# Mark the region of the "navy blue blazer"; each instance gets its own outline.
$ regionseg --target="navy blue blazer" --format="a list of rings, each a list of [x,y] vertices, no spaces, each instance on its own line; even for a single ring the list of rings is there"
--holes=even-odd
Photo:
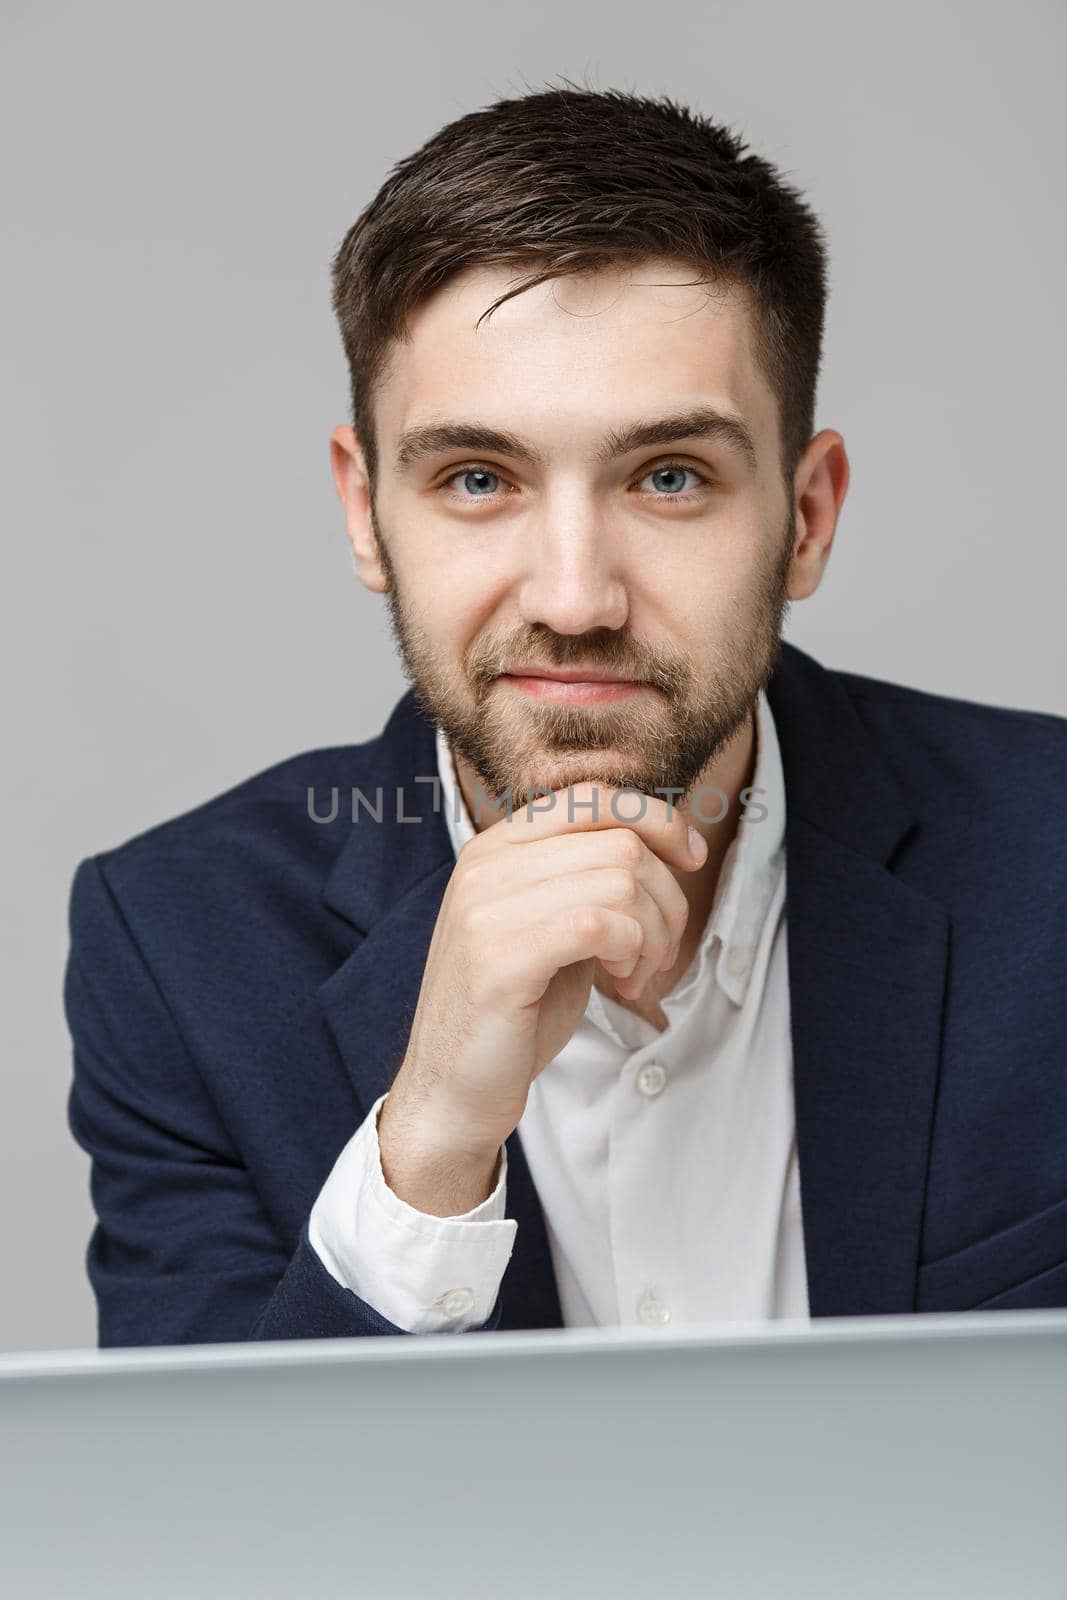
[[[71,1129],[91,1158],[96,1225],[87,1255],[103,1346],[385,1334],[402,1331],[332,1279],[308,1244],[307,1215],[338,1153],[395,1074],[404,1053],[433,927],[454,859],[443,813],[433,807],[434,733],[408,689],[377,739],[288,758],[186,813],[79,863],[72,885],[65,1007],[74,1047]],[[1067,1306],[1067,719],[951,699],[825,667],[786,643],[768,691],[780,741],[786,785],[787,942],[799,1168],[810,1305],[813,1316]],[[514,1250],[484,1332],[563,1325],[541,1208],[516,1132],[508,1140],[507,1214],[519,1223]],[[383,823],[350,804],[354,788],[373,806],[382,788]]]

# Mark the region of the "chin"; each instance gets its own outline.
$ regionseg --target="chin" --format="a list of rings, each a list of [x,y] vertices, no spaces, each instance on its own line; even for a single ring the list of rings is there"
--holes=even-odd
[[[559,755],[540,765],[539,775],[531,776],[524,773],[524,787],[556,790],[569,787],[576,787],[587,782],[605,786],[616,786],[617,780],[610,775],[613,769],[626,764],[625,751],[606,747],[593,752]],[[520,793],[520,786],[514,785],[511,792]],[[605,759],[616,756],[617,760]]]

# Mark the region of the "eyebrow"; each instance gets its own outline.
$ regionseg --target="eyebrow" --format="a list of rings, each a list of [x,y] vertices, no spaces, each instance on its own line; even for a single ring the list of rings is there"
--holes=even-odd
[[[705,405],[665,417],[635,422],[606,434],[596,453],[596,460],[606,463],[642,448],[673,444],[685,439],[700,439],[716,443],[742,456],[751,470],[756,471],[757,459],[753,436],[741,417]],[[416,426],[401,433],[395,456],[397,470],[403,472],[424,458],[456,449],[505,455],[539,468],[546,463],[537,448],[513,434],[476,423],[456,420]]]

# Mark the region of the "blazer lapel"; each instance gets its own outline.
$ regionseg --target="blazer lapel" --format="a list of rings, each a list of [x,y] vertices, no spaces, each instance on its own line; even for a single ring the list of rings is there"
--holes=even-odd
[[[813,1316],[913,1312],[939,1055],[950,927],[946,910],[893,874],[887,865],[916,822],[912,809],[839,680],[794,647],[784,645],[781,664],[767,690],[782,748],[786,793],[787,936],[798,1155],[810,1309]]]
[[[362,1115],[391,1085],[406,1050],[433,931],[455,858],[435,783],[415,783],[415,777],[437,778],[435,733],[409,690],[397,705],[374,751],[374,766],[362,791],[370,805],[383,810],[381,823],[361,807],[324,887],[322,901],[356,928],[362,936],[353,951],[317,991],[323,1015],[355,1089]],[[505,1275],[500,1328],[562,1327],[562,1317],[541,1207],[516,1129],[507,1140],[507,1215],[518,1222],[515,1247]]]

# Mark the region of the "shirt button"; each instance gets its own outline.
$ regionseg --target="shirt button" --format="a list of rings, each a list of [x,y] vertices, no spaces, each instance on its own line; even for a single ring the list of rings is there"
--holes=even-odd
[[[637,1075],[637,1086],[644,1095],[651,1097],[660,1094],[666,1082],[666,1071],[659,1062],[650,1062],[641,1067]]]
[[[641,1296],[637,1306],[637,1315],[642,1324],[651,1327],[657,1327],[666,1324],[670,1319],[670,1310],[664,1303],[660,1301],[653,1291],[647,1291]]]
[[[458,1317],[470,1311],[474,1303],[474,1296],[471,1290],[465,1286],[447,1292],[440,1297],[437,1303],[445,1315],[451,1318]]]
[[[747,970],[750,952],[747,947],[734,945],[730,947],[727,953],[726,968],[731,975],[740,976]]]

